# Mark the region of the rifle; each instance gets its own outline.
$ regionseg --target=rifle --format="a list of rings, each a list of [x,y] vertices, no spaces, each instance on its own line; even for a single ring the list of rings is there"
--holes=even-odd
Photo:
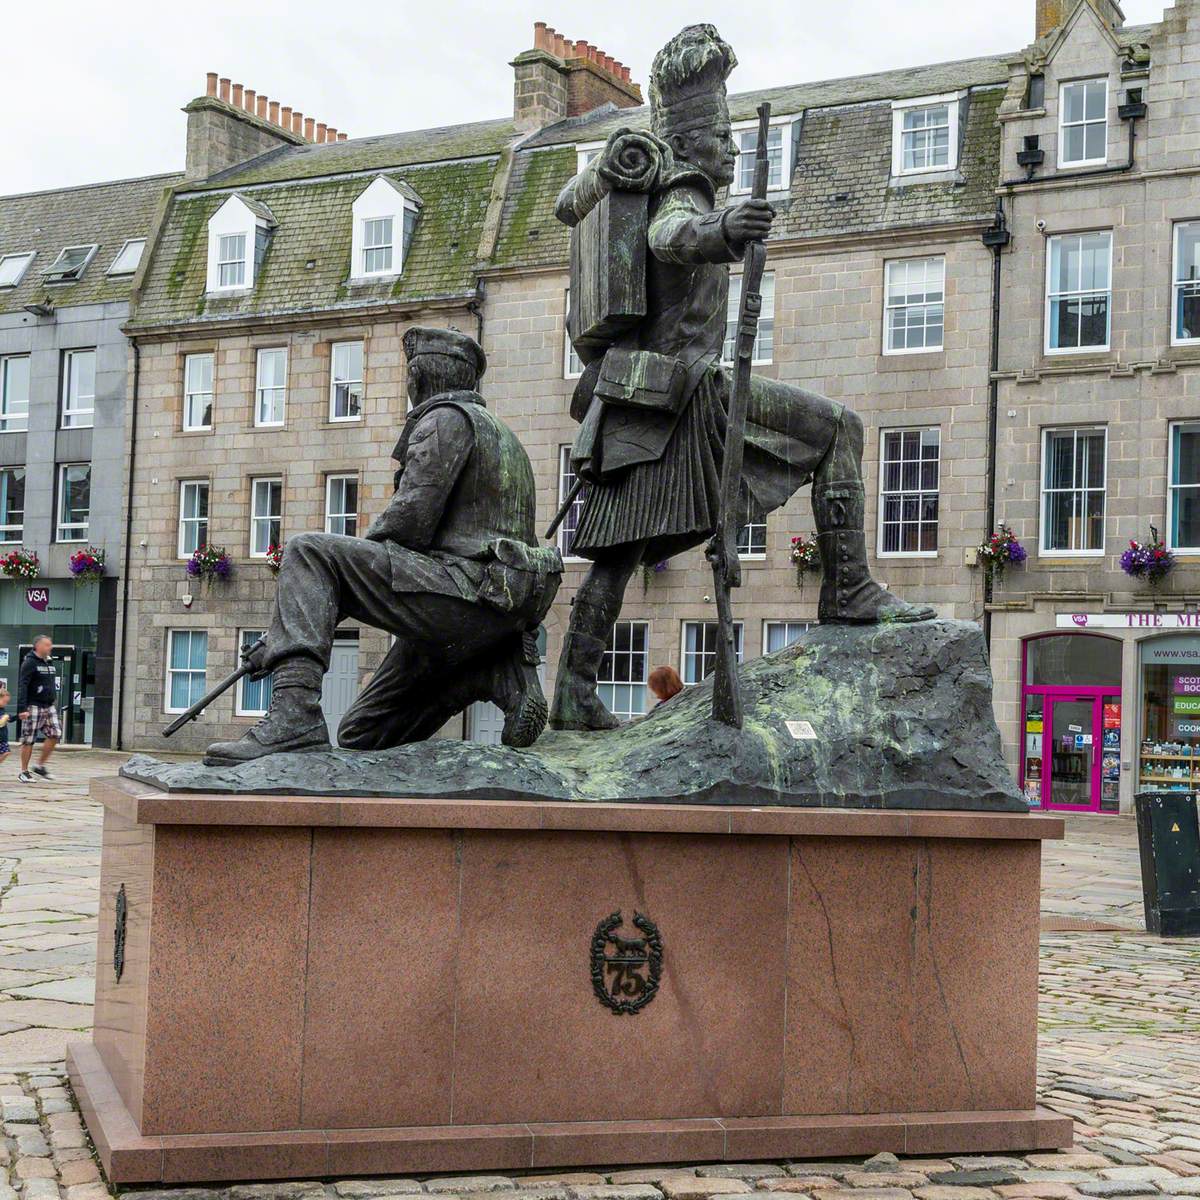
[[[761,281],[765,264],[765,248],[759,239],[746,243],[736,346],[736,357],[722,464],[718,526],[705,551],[713,569],[718,625],[712,711],[714,718],[738,730],[743,727],[743,710],[739,686],[731,596],[731,590],[742,585],[738,549],[738,505],[742,476],[746,416],[748,407],[753,351],[761,310]],[[767,146],[771,106],[768,102],[757,107],[759,121],[752,198],[765,200],[768,184],[769,160]]]
[[[198,718],[202,711],[252,670],[246,661],[252,654],[265,645],[265,639],[260,638],[257,642],[242,653],[242,665],[233,673],[227,677],[199,701],[178,717],[169,725],[162,730],[162,737],[170,737],[185,725]]]

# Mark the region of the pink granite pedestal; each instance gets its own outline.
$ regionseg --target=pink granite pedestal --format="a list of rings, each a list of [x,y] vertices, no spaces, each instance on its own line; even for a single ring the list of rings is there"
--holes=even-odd
[[[1005,814],[166,794],[122,779],[92,785],[105,810],[94,1041],[68,1048],[71,1079],[107,1174],[113,1182],[180,1182],[903,1153],[1031,1151],[1070,1145],[1071,1122],[1035,1105],[1040,840],[1062,836],[1061,819]],[[629,937],[635,910],[655,922],[664,947],[658,992],[638,1013],[617,1015],[595,996],[589,954],[598,922],[620,909]],[[113,963],[119,893],[125,910],[122,976]]]

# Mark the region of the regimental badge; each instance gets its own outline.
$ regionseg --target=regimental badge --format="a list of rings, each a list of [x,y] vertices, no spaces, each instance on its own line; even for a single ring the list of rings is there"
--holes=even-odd
[[[113,965],[116,979],[119,984],[123,974],[125,963],[125,952],[127,917],[127,898],[124,884],[122,884],[116,896],[115,906]]]
[[[634,938],[625,938],[618,935],[623,919],[620,909],[599,922],[591,941],[591,972],[593,988],[599,1001],[618,1015],[636,1013],[647,1005],[657,993],[663,967],[663,946],[658,927],[645,915],[635,911],[633,925],[645,936]]]

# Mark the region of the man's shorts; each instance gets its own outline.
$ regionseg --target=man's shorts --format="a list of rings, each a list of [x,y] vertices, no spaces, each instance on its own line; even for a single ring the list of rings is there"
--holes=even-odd
[[[38,735],[46,739],[61,739],[62,732],[56,706],[52,705],[43,707],[32,705],[28,707],[28,716],[22,723],[22,744],[33,745]]]

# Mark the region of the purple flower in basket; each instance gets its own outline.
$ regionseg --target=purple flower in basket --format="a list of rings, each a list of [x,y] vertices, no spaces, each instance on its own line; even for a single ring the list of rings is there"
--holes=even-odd
[[[214,562],[213,571],[218,578],[227,579],[231,573],[232,565],[228,557],[223,554]]]
[[[1131,539],[1128,547],[1121,555],[1120,564],[1123,571],[1132,578],[1143,578],[1156,587],[1172,571],[1176,564],[1175,556],[1165,545],[1159,537],[1157,529],[1151,525],[1151,541],[1144,544]]]
[[[1009,542],[1008,553],[1009,561],[1015,564],[1023,563],[1027,558],[1027,552],[1021,543],[1017,541]]]

